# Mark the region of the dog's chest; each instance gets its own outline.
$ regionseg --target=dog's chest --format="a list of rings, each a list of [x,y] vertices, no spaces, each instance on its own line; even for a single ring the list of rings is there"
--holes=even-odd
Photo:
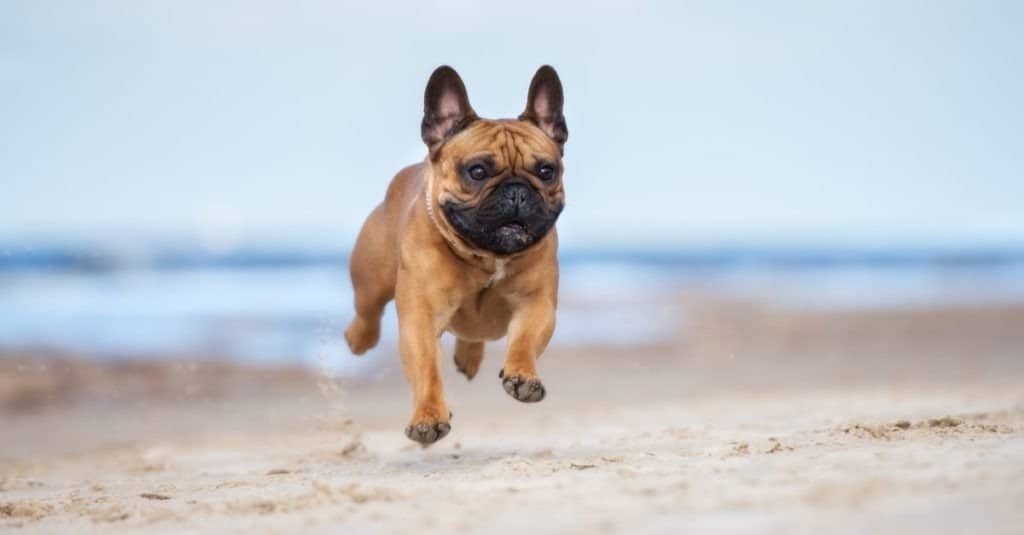
[[[508,260],[506,259],[495,259],[495,270],[489,277],[483,286],[485,289],[489,288],[506,277]]]
[[[507,267],[507,261],[498,263],[497,268],[478,291],[464,299],[450,320],[447,330],[460,337],[470,340],[492,340],[500,338],[505,335],[513,310],[512,304],[499,283],[508,279],[510,273]]]

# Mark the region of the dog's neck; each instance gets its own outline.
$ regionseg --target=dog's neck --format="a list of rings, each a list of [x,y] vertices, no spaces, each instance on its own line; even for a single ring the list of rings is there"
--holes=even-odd
[[[473,247],[455,233],[453,229],[443,221],[443,217],[435,213],[433,200],[433,188],[434,180],[432,168],[428,165],[425,173],[424,206],[428,216],[453,253],[463,261],[482,270],[490,276],[483,287],[489,287],[506,275],[506,266],[513,257],[500,257],[488,251]]]

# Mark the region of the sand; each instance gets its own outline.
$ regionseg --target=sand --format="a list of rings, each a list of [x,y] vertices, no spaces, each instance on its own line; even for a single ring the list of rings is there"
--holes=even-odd
[[[689,319],[701,332],[658,345],[552,349],[539,365],[550,395],[538,405],[519,404],[504,393],[497,377],[502,346],[491,346],[479,377],[468,383],[444,361],[446,388],[455,413],[451,435],[433,447],[421,449],[402,435],[409,399],[394,356],[379,352],[363,358],[383,359],[380,372],[358,381],[339,381],[291,369],[255,369],[192,360],[159,364],[99,364],[30,356],[3,359],[0,459],[0,530],[35,532],[338,532],[527,532],[596,533],[640,532],[817,533],[1020,533],[1024,512],[1024,310],[984,308],[831,312],[793,311],[742,303],[708,303]]]

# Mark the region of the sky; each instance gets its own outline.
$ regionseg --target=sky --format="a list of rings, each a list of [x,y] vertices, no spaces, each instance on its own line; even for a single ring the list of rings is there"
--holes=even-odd
[[[0,2],[0,239],[177,236],[219,248],[268,238],[348,245],[398,169],[424,158],[419,132],[424,84],[436,65],[451,64],[465,79],[474,108],[482,117],[513,117],[523,110],[530,77],[540,64],[555,65],[564,83],[569,131],[565,162],[567,207],[558,226],[563,245],[670,247],[712,243],[1024,244],[1024,3],[978,1],[759,2],[445,1],[394,2],[34,1]]]

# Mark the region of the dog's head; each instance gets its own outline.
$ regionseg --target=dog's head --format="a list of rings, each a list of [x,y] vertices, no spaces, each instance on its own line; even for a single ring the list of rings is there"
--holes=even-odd
[[[470,105],[465,87],[459,75],[450,67],[442,66],[435,70],[426,86],[424,115],[421,128],[422,138],[428,147],[432,176],[427,192],[429,203],[439,209],[434,221],[445,230],[449,230],[473,247],[498,255],[509,255],[521,252],[538,242],[551,231],[564,205],[562,153],[568,134],[563,112],[563,90],[557,74],[551,66],[542,66],[535,74],[529,88],[526,109],[517,119],[490,120],[479,118]]]

